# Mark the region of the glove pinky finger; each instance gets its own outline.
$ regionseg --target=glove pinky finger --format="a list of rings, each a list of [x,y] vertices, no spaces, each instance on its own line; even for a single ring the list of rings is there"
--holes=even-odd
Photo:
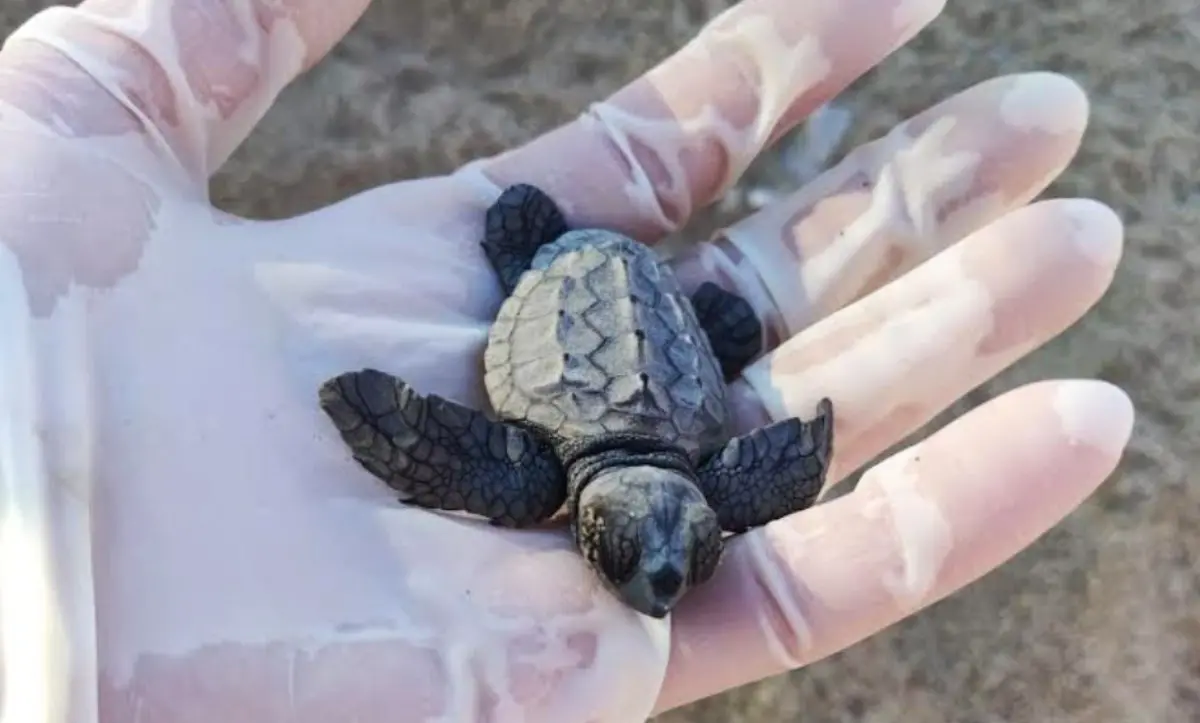
[[[1125,393],[1108,383],[1071,380],[1032,384],[992,400],[919,443],[888,458],[865,474],[855,492],[755,530],[732,545],[719,575],[681,604],[674,616],[670,665],[657,708],[661,711],[812,663],[847,647],[948,596],[1013,557],[1081,504],[1116,467],[1133,427],[1133,407]]]

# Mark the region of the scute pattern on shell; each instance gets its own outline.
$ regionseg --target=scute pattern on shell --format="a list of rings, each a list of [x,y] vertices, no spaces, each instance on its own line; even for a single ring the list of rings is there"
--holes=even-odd
[[[555,438],[568,439],[618,433],[644,434],[677,445],[696,461],[702,452],[725,440],[727,419],[725,382],[709,341],[674,275],[649,248],[620,235],[600,230],[572,231],[540,249],[530,269],[498,311],[485,356],[485,383],[498,416],[542,427]]]

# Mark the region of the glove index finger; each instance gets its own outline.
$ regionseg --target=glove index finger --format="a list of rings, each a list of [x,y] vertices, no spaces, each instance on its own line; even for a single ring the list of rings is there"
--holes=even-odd
[[[684,225],[695,209],[713,202],[738,178],[760,151],[889,55],[939,14],[945,0],[743,0],[709,22],[691,42],[641,77],[590,108],[576,120],[510,152],[471,165],[471,172],[483,174],[502,187],[525,181],[539,186],[561,201],[571,223],[614,228],[645,241],[654,241]]]

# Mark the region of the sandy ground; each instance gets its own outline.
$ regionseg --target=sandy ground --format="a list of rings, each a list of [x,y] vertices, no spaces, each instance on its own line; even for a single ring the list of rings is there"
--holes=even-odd
[[[948,95],[994,75],[1039,68],[1067,73],[1087,88],[1094,111],[1081,155],[1047,195],[1089,195],[1113,205],[1128,223],[1126,256],[1113,288],[1096,309],[1063,336],[980,390],[934,425],[1018,383],[1048,376],[1094,376],[1114,381],[1133,393],[1139,417],[1131,450],[1118,473],[1089,503],[1027,551],[983,580],[904,623],[806,670],[738,690],[664,716],[661,723],[736,721],[903,721],[907,723],[1030,721],[1076,723],[1200,721],[1200,487],[1191,483],[1184,464],[1200,448],[1200,367],[1188,313],[1200,304],[1200,247],[1191,245],[1200,220],[1200,12],[1192,0],[991,3],[984,0],[954,0],[939,21],[840,99],[855,119],[843,151]],[[253,217],[276,217],[314,208],[378,183],[446,171],[466,160],[520,142],[569,118],[595,97],[615,89],[688,38],[725,3],[711,0],[654,3],[578,0],[378,0],[365,19],[325,62],[287,91],[256,133],[213,183],[214,199],[222,208]],[[47,2],[5,0],[0,18],[5,33]],[[779,183],[775,157],[753,170],[747,183]],[[695,228],[699,234],[730,217],[708,213]]]

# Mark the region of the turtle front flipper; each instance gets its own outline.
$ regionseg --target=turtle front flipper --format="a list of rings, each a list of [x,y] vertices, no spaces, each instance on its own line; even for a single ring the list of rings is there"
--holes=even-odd
[[[548,519],[562,506],[567,491],[564,474],[550,447],[525,430],[487,418],[484,414],[434,395],[421,396],[399,378],[371,368],[339,375],[325,382],[319,390],[320,403],[361,466],[407,497],[402,501],[429,509],[464,511],[482,516],[503,527],[526,527]]]
[[[508,187],[487,211],[485,221],[485,236],[481,246],[498,276],[506,294],[511,294],[523,273],[528,270],[537,251],[568,231],[565,219],[555,202],[541,190],[529,184],[519,184]]]
[[[817,406],[817,417],[808,421],[793,418],[774,423],[733,439],[703,462],[697,470],[698,484],[714,510],[723,529],[734,533],[759,526],[811,506],[823,487],[831,456],[834,419],[830,399],[822,399]]]
[[[726,290],[713,282],[705,282],[692,294],[691,301],[701,328],[705,331],[727,381],[734,380],[761,351],[763,344],[762,325],[749,302],[740,296]]]

